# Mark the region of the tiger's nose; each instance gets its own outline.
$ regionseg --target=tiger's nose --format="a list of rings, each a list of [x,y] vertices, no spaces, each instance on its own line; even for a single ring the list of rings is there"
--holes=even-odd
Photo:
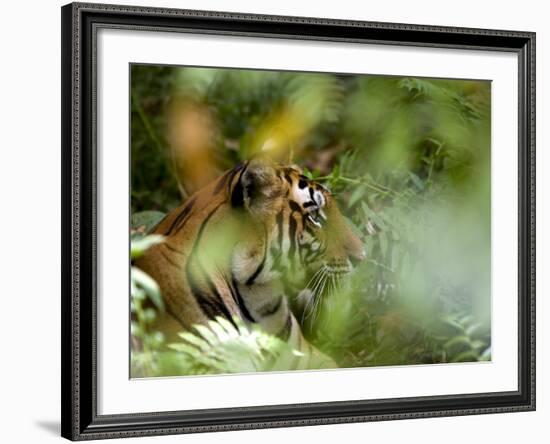
[[[363,249],[355,252],[349,255],[349,259],[352,264],[354,267],[356,266],[362,261],[366,258],[366,251]]]

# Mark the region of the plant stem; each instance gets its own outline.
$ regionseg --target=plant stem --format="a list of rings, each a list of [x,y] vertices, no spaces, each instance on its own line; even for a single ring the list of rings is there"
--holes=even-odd
[[[159,151],[163,152],[164,150],[163,145],[160,141],[155,132],[148,118],[141,105],[136,93],[132,91],[132,104],[139,116],[150,138]]]
[[[164,146],[158,137],[150,121],[140,103],[136,93],[132,91],[132,105],[138,114],[149,136],[153,143],[160,152],[164,154]],[[178,184],[178,188],[183,201],[187,200],[188,194],[179,179],[176,162],[174,156],[173,150],[170,150],[170,155],[171,161],[169,166]]]

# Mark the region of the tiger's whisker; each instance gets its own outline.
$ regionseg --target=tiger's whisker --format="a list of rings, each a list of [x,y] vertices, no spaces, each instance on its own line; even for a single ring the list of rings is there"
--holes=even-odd
[[[326,273],[323,269],[323,273],[321,273],[320,277],[317,281],[316,284],[312,290],[313,293],[315,297],[319,296],[319,290],[322,284],[326,277]]]
[[[313,290],[310,289],[312,295],[311,296],[307,302],[303,310],[301,322],[303,323],[307,316],[306,316],[315,298],[315,294]],[[321,275],[317,276],[319,277],[315,277],[314,287],[316,286],[318,281],[321,277]]]
[[[318,285],[323,276],[323,273],[326,267],[323,266],[315,273],[306,286],[306,288],[309,288],[312,294],[311,298],[308,301],[303,311],[302,318],[302,323],[303,323],[310,308],[315,299],[315,289]],[[313,285],[309,285],[313,283]]]
[[[330,275],[329,274],[325,274],[317,296],[313,307],[312,319],[314,320],[316,319],[318,314],[318,310],[320,309],[322,297],[326,284],[330,277]]]
[[[322,292],[320,291],[323,288],[326,281],[327,274],[326,273],[322,273],[321,277],[317,282],[313,290],[312,289],[313,295],[312,299],[313,303],[313,304],[311,308],[307,314],[306,318],[311,316],[315,314],[316,307],[318,303],[321,298]]]
[[[305,286],[306,289],[311,287],[310,286],[310,285],[315,278],[324,270],[322,269],[326,266],[324,266],[321,268],[316,272],[314,274],[310,279],[306,285]]]

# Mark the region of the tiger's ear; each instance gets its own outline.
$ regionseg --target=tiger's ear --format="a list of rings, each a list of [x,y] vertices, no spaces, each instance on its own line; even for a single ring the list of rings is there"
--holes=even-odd
[[[241,173],[238,181],[234,187],[231,198],[232,207],[244,207],[253,213],[264,213],[268,210],[272,201],[280,195],[282,191],[281,183],[276,174],[275,167],[273,163],[268,159],[264,157],[255,157],[247,163]]]

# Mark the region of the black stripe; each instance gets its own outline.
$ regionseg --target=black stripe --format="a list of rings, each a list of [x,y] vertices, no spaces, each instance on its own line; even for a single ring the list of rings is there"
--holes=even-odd
[[[169,243],[163,242],[165,243],[159,244],[163,246],[174,253],[181,255],[183,255],[185,254],[181,251],[175,248],[168,244]]]
[[[220,179],[215,188],[213,193],[214,195],[220,192],[223,187],[227,182],[228,190],[229,192],[229,190],[234,177],[237,173],[239,171],[243,168],[244,164],[240,163],[238,165],[231,170],[225,173]]]
[[[246,320],[250,322],[256,322],[248,310],[238,288],[238,284],[235,279],[232,275],[232,283],[236,294],[235,294],[237,302],[237,304],[242,314],[245,319]]]
[[[171,225],[168,229],[164,234],[166,236],[170,235],[173,230],[178,223],[181,219],[186,217],[189,214],[190,208],[186,205],[176,217],[173,221]]]
[[[288,257],[292,262],[296,247],[296,238],[297,223],[295,219],[290,215],[289,216],[289,235],[290,245],[288,253]]]
[[[188,216],[196,200],[196,197],[193,197],[184,207],[175,219],[170,227],[165,233],[166,236],[170,235],[174,228],[182,221],[182,225],[178,227],[178,231],[180,229],[187,220],[186,216]]]
[[[277,214],[276,219],[276,221],[278,229],[278,240],[279,248],[282,252],[283,232],[283,211],[281,211]]]
[[[289,174],[285,171],[284,173],[284,177],[291,186],[293,183],[291,178]]]
[[[215,286],[203,268],[199,260],[196,260],[197,267],[202,275],[214,297],[213,299],[200,290],[195,280],[190,268],[194,259],[204,231],[211,218],[224,202],[217,205],[208,215],[203,222],[200,227],[194,244],[186,266],[186,276],[192,292],[200,301],[201,308],[206,308],[205,313],[211,319],[220,314],[221,314],[237,328],[228,309]]]
[[[313,188],[310,187],[309,190],[310,197],[312,201],[316,202],[314,195],[314,191]]]
[[[199,263],[199,265],[204,276],[210,291],[214,294],[215,300],[211,301],[213,305],[214,303],[220,312],[221,311],[226,319],[228,319],[232,323],[235,328],[237,328],[237,326],[233,320],[232,316],[230,312],[214,284],[206,275],[206,274],[202,268]]]
[[[243,175],[249,165],[247,163],[241,170],[240,174],[231,194],[231,203],[233,207],[240,207],[244,205],[244,190],[241,182]],[[231,188],[231,182],[229,182],[228,187]]]
[[[291,210],[299,212],[301,212],[301,208],[299,204],[296,202],[292,200],[289,200],[289,205],[291,209]]]
[[[237,295],[237,291],[233,286],[233,284],[228,281],[228,280],[224,278],[226,284],[229,289],[233,300],[238,307],[239,303]]]
[[[313,206],[317,206],[317,204],[316,203],[312,201],[309,201],[303,204],[303,208],[307,208]]]
[[[160,253],[163,258],[170,264],[175,267],[179,269],[181,266],[181,265],[173,261],[165,252],[161,250]]]
[[[213,319],[217,316],[221,316],[227,319],[236,329],[237,327],[229,310],[224,303],[219,294],[214,288],[214,298],[204,292],[200,289],[192,276],[192,272],[187,275],[188,283],[191,291],[199,303],[200,307],[209,319]],[[212,287],[210,287],[210,291],[212,291]]]
[[[210,319],[214,319],[218,316],[223,316],[236,327],[237,327],[232,318],[228,310],[223,304],[217,303],[214,301],[206,294],[198,288],[196,286],[190,285],[191,290],[193,294],[199,303],[201,309],[206,315]]]
[[[214,189],[213,194],[214,195],[218,194],[224,186],[226,183],[229,177],[232,172],[226,172],[218,181]]]
[[[265,265],[267,255],[268,247],[267,231],[265,231],[264,248],[264,252],[262,260],[260,264],[255,271],[248,279],[245,284],[249,286],[254,283],[254,281],[262,271]]]

